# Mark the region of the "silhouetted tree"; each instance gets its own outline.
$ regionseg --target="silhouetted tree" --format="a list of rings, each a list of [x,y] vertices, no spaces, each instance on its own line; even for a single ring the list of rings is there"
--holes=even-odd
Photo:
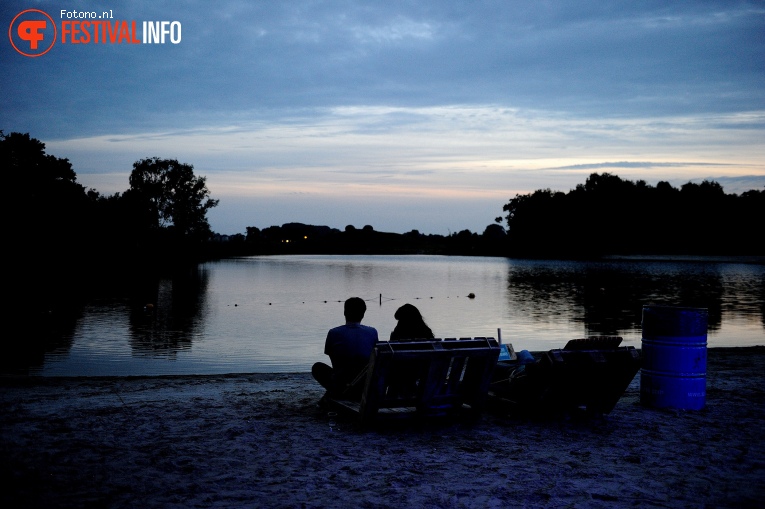
[[[752,221],[761,221],[765,212],[759,191],[750,191],[740,196],[726,194],[717,182],[687,183],[677,190],[663,180],[653,187],[642,181],[632,182],[607,173],[592,173],[586,181],[567,193],[544,189],[514,197],[503,208],[507,215],[509,255],[521,256],[582,258],[610,254],[763,254],[763,249],[749,226]]]
[[[82,243],[86,236],[87,214],[91,201],[85,192],[85,188],[76,181],[76,175],[69,160],[45,154],[45,144],[25,134],[15,132],[7,135],[0,131],[0,161],[9,191],[3,203],[6,238],[15,244],[13,254],[18,254],[21,261],[35,263],[37,258],[48,258],[51,252],[56,252],[57,258],[78,259]]]
[[[490,224],[486,226],[482,235],[483,237],[491,239],[503,239],[507,236],[505,230],[501,225],[495,224]]]
[[[563,205],[563,193],[553,192],[549,189],[542,189],[530,194],[518,195],[502,208],[507,214],[509,238],[517,254],[535,256],[556,251],[556,247],[566,242],[561,237],[567,229],[561,227],[563,221],[568,220]]]
[[[206,215],[207,211],[218,204],[218,200],[209,198],[210,193],[206,186],[206,178],[195,176],[191,165],[179,162],[174,159],[160,159],[155,157],[140,160],[135,163],[129,179],[130,188],[123,196],[143,211],[142,218],[147,228],[154,230],[167,230],[175,240],[188,240],[201,241],[210,239],[211,231]]]
[[[10,305],[6,304],[4,311],[12,314],[15,321],[27,315],[47,322],[58,302],[73,307],[78,288],[77,281],[90,258],[88,220],[91,202],[83,186],[77,183],[76,177],[69,160],[45,154],[45,144],[25,134],[14,132],[6,135],[0,131],[0,161],[8,191],[3,202],[4,245],[9,264],[16,276],[9,279],[8,292],[11,296]]]
[[[261,232],[259,228],[255,227],[246,227],[246,242],[257,242],[261,236]]]

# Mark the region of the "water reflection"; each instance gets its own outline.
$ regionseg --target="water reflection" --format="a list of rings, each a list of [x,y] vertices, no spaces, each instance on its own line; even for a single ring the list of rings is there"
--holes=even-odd
[[[5,340],[0,355],[0,374],[28,375],[40,370],[44,365],[47,355],[65,355],[71,349],[78,320],[81,316],[82,311],[81,307],[73,306],[64,314],[48,314],[39,318],[33,323],[24,324],[21,328],[24,332],[19,335],[12,335]]]
[[[721,329],[723,314],[751,317],[757,316],[765,326],[765,282],[762,267],[732,264],[645,262],[638,263],[620,262],[585,263],[579,262],[518,261],[509,265],[507,281],[509,306],[540,322],[548,321],[554,317],[560,317],[584,324],[588,335],[617,335],[639,329],[642,317],[642,307],[649,304],[700,307],[709,309],[709,332]]]
[[[569,339],[589,335],[621,335],[628,343],[639,347],[642,306],[650,304],[704,307],[709,310],[710,346],[747,346],[765,343],[765,266],[744,264],[641,261],[581,262],[511,260],[496,258],[417,256],[285,256],[221,260],[178,272],[169,277],[137,277],[121,282],[104,279],[101,290],[80,305],[72,305],[67,318],[29,324],[28,340],[11,342],[8,355],[0,355],[2,372],[54,375],[119,375],[198,373],[308,371],[312,363],[322,358],[326,330],[342,321],[342,301],[353,294],[369,301],[365,322],[377,328],[381,338],[387,338],[395,325],[394,310],[408,301],[418,307],[437,336],[454,337],[494,335],[500,327],[504,338],[519,348],[540,350],[557,347]],[[466,298],[475,291],[476,299]]]
[[[209,279],[209,272],[203,265],[186,271],[174,274],[172,278],[159,278],[144,280],[135,288],[132,300],[129,324],[129,343],[134,355],[153,357],[174,357],[181,351],[190,349],[194,338],[199,336],[208,287]]]

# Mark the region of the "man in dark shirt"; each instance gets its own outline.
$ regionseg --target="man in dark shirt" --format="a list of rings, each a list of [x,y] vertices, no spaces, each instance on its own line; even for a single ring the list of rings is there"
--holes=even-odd
[[[366,366],[372,351],[378,340],[377,329],[360,324],[366,310],[366,304],[361,298],[353,297],[346,300],[344,307],[344,313],[346,320],[346,324],[329,330],[326,340],[324,353],[330,357],[332,367],[322,362],[315,363],[312,369],[313,377],[334,396],[352,399],[360,397],[364,379],[356,380]],[[355,381],[357,382],[353,387],[349,386]]]

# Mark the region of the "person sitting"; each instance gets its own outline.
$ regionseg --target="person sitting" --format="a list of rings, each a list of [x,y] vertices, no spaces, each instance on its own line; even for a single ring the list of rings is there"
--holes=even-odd
[[[434,338],[434,334],[425,322],[419,310],[413,305],[407,303],[402,306],[395,312],[394,316],[398,321],[397,325],[391,333],[390,338],[390,342],[403,341],[409,341],[421,339],[425,340]]]
[[[390,342],[399,342],[434,339],[434,335],[431,329],[425,322],[419,310],[413,305],[407,303],[397,309],[394,315],[398,322],[390,336]],[[417,392],[420,381],[428,368],[420,362],[416,361],[401,364],[401,370],[398,381],[391,384],[388,392],[401,397],[410,397]]]
[[[351,297],[344,302],[344,313],[346,324],[329,330],[326,338],[324,353],[329,356],[332,366],[319,361],[312,366],[312,375],[328,392],[331,396],[349,399],[360,399],[364,381],[362,374],[366,367],[373,349],[378,342],[377,329],[360,324],[365,314],[367,304],[359,297]]]

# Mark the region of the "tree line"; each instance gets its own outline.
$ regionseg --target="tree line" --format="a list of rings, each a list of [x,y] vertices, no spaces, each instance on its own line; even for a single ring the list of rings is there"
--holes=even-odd
[[[706,180],[699,184],[688,182],[677,189],[663,180],[653,187],[642,180],[635,182],[607,173],[592,173],[586,181],[567,193],[544,189],[525,194],[518,194],[503,207],[506,216],[496,218],[498,222],[505,221],[507,225],[507,239],[506,254],[510,256],[535,257],[591,258],[606,255],[764,255],[761,230],[765,214],[765,190],[751,190],[740,194],[726,194],[719,183]]]
[[[136,277],[150,277],[168,269],[176,270],[191,267],[199,259],[212,233],[205,213],[219,202],[210,198],[204,177],[195,176],[192,166],[170,159],[146,158],[135,162],[129,178],[129,189],[107,197],[80,184],[69,160],[45,153],[45,144],[25,134],[14,132],[7,135],[0,130],[0,162],[11,190],[3,201],[3,211],[9,267],[12,275],[9,287],[10,303],[3,307],[4,313],[16,321],[24,319],[49,322],[59,316],[71,315],[82,301],[82,297],[97,292],[110,292],[136,282]]]
[[[4,202],[7,209],[4,214],[13,249],[19,260],[45,266],[63,263],[72,268],[112,263],[115,259],[144,268],[193,255],[213,235],[205,213],[219,202],[210,198],[205,178],[194,175],[193,167],[173,159],[147,158],[135,162],[129,178],[129,187],[125,192],[107,196],[80,184],[69,160],[45,153],[45,144],[27,134],[0,132],[0,160],[13,190]]]
[[[314,225],[299,223],[288,223],[280,226],[270,226],[262,229],[253,226],[245,228],[247,233],[230,236],[215,236],[208,252],[220,256],[232,256],[282,254],[428,254],[496,256],[503,255],[505,247],[505,229],[497,224],[489,224],[481,235],[465,229],[448,235],[424,234],[415,229],[404,234],[377,231],[371,224],[360,228],[348,224],[343,230],[323,225]]]
[[[415,253],[544,258],[590,259],[610,255],[749,255],[760,256],[764,254],[759,231],[765,217],[765,190],[751,190],[740,194],[726,194],[719,183],[706,180],[698,184],[689,182],[677,188],[663,180],[652,186],[641,180],[635,182],[607,173],[594,173],[568,193],[543,189],[516,196],[502,207],[506,215],[499,217],[480,234],[464,230],[447,236],[422,234],[416,230],[402,234],[378,232],[369,224],[360,229],[350,225],[342,231],[328,227],[293,223],[265,228],[248,227],[246,235],[238,235],[228,239],[229,243],[218,249],[221,253],[254,254],[324,253],[331,254],[408,254]]]
[[[370,224],[359,229],[349,224],[343,231],[331,227],[292,223],[264,228],[248,227],[246,233],[223,237],[212,232],[206,215],[219,201],[211,198],[205,177],[195,176],[192,166],[173,159],[147,158],[134,162],[127,191],[106,196],[80,185],[69,161],[45,153],[45,144],[24,133],[0,134],[0,159],[14,191],[4,202],[8,234],[19,264],[35,267],[48,277],[80,271],[83,275],[103,267],[121,266],[125,271],[146,271],[205,259],[237,255],[293,253],[360,254],[405,254],[416,253],[534,257],[587,258],[616,254],[762,255],[758,229],[765,217],[765,190],[751,190],[740,195],[726,194],[717,182],[688,183],[677,189],[663,180],[654,187],[641,180],[633,182],[608,173],[590,175],[585,182],[567,193],[545,189],[517,195],[502,207],[507,216],[499,217],[480,234],[465,230],[444,236],[420,233],[417,229],[403,234],[376,231]]]

